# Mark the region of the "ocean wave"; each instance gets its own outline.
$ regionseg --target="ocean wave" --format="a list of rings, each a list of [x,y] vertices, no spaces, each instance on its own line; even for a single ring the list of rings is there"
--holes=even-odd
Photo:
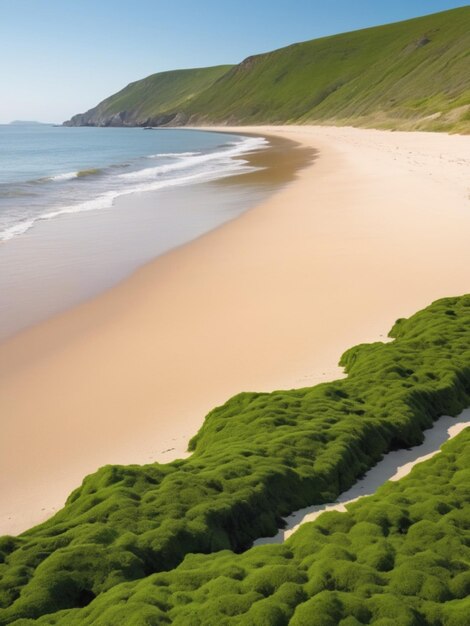
[[[81,178],[89,176],[93,176],[98,174],[102,171],[101,168],[91,168],[87,169],[79,170],[77,171],[64,173],[45,178],[39,180],[46,181],[66,181],[71,180],[77,178]]]
[[[79,170],[77,173],[77,178],[82,178],[90,176],[95,176],[101,173],[103,169],[99,168],[89,168],[91,169]]]
[[[153,191],[173,186],[181,186],[192,183],[207,182],[247,171],[247,161],[243,159],[232,159],[250,151],[267,147],[268,142],[262,138],[250,138],[237,142],[232,148],[206,154],[198,153],[177,153],[180,160],[176,163],[159,166],[115,176],[112,180],[122,180],[124,185],[120,188],[106,191],[91,199],[73,205],[69,205],[45,212],[33,217],[28,217],[0,231],[0,241],[7,241],[25,233],[29,230],[38,222],[52,219],[64,215],[110,208],[118,197],[135,193]],[[53,180],[68,180],[79,177],[79,172],[57,175]],[[98,170],[82,170],[82,176],[87,176],[98,172]],[[162,174],[178,171],[180,175],[165,178]]]
[[[63,181],[70,180],[77,177],[78,176],[78,172],[76,171],[74,172],[70,172],[59,174],[41,179],[38,180],[49,181]]]
[[[189,156],[195,156],[201,154],[201,152],[171,152],[169,153],[159,153],[150,155],[149,154],[147,158],[152,158],[150,159],[159,158],[175,158]]]
[[[7,188],[3,190],[0,185],[0,198],[15,198],[32,197],[36,197],[36,193],[33,191],[28,189],[20,188],[14,187],[16,188]]]
[[[118,197],[131,194],[157,190],[172,186],[180,186],[191,183],[202,182],[207,182],[211,180],[219,179],[225,176],[232,175],[234,171],[227,171],[227,167],[221,167],[177,178],[164,180],[152,183],[143,184],[138,186],[117,191],[110,191],[90,200],[74,205],[62,207],[56,210],[41,214],[35,217],[18,223],[0,232],[0,241],[7,241],[30,230],[37,222],[48,220],[64,215],[103,209],[110,208]]]
[[[7,241],[25,233],[33,226],[36,220],[32,217],[31,219],[25,220],[7,228],[0,233],[0,241]]]
[[[125,180],[139,181],[152,180],[164,174],[181,170],[192,169],[197,166],[214,161],[226,159],[231,163],[233,158],[256,149],[261,149],[267,146],[268,142],[263,138],[253,137],[237,142],[232,146],[226,149],[204,154],[199,154],[192,156],[183,156],[184,153],[179,153],[181,158],[178,162],[121,174],[119,177]]]

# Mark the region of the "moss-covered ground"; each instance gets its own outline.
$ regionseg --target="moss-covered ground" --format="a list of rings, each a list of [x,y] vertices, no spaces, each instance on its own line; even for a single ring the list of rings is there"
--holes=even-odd
[[[188,555],[180,566],[171,571],[150,576],[142,581],[122,584],[103,594],[86,608],[65,611],[33,621],[21,620],[17,625],[42,624],[114,626],[173,624],[177,626],[216,626],[233,625],[256,626],[355,626],[370,624],[377,626],[467,626],[470,612],[470,550],[469,546],[470,428],[447,444],[438,456],[414,468],[408,477],[397,483],[388,483],[374,495],[349,506],[348,513],[326,512],[317,521],[305,524],[285,544],[253,548],[240,555],[225,551],[210,555]]]
[[[254,548],[242,555],[233,554],[247,549],[255,538],[275,533],[282,517],[309,504],[332,501],[390,449],[420,444],[424,431],[442,414],[457,414],[470,404],[470,299],[469,295],[438,301],[407,320],[398,320],[390,334],[395,341],[358,346],[346,352],[341,361],[348,375],[345,379],[308,388],[277,392],[240,394],[210,413],[191,443],[192,457],[165,465],[109,466],[86,478],[82,486],[71,494],[64,509],[47,522],[19,536],[0,538],[0,624],[26,625],[42,615],[46,624],[221,624],[225,623],[260,624],[355,624],[464,624],[461,598],[468,582],[463,571],[465,517],[462,467],[465,435],[447,447],[448,453],[416,469],[403,484],[386,486],[376,497],[353,506],[349,514],[328,514],[299,531],[286,545]],[[215,555],[184,555],[224,551]]]

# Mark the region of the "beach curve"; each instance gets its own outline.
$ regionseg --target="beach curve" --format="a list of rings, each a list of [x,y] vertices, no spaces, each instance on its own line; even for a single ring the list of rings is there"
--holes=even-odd
[[[310,385],[342,375],[336,361],[346,346],[379,339],[396,318],[406,316],[439,297],[468,291],[467,269],[470,255],[465,235],[469,226],[467,169],[469,137],[320,127],[252,127],[242,130],[288,137],[321,151],[318,160],[299,174],[294,182],[242,217],[147,265],[116,288],[22,334],[0,347],[0,402],[5,421],[2,456],[2,532],[17,533],[51,514],[85,475],[104,463],[163,461],[183,456],[190,436],[196,432],[206,412],[238,391]]]

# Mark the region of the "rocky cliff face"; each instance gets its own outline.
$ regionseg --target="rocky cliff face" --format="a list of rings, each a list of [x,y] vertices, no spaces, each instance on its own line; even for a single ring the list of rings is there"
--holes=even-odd
[[[151,126],[156,127],[169,125],[176,126],[181,126],[187,123],[188,117],[185,113],[179,112],[162,114],[151,117],[141,117],[134,112],[122,111],[110,114],[104,111],[100,111],[98,106],[84,113],[73,116],[70,120],[64,122],[64,126],[75,127],[82,126],[105,127],[140,127]]]

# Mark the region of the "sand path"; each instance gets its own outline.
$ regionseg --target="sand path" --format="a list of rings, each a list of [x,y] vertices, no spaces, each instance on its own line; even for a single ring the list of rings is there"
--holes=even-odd
[[[410,315],[437,298],[470,292],[470,202],[469,197],[470,137],[425,133],[409,133],[322,127],[252,127],[248,130],[288,137],[320,150],[319,158],[284,189],[238,219],[148,264],[115,288],[0,345],[0,414],[3,420],[0,447],[0,533],[17,533],[51,514],[85,475],[103,464],[163,461],[183,455],[188,438],[199,428],[206,412],[240,390],[265,390],[310,385],[341,375],[336,363],[341,353],[351,345],[384,337],[396,318]]]
[[[428,460],[440,452],[440,448],[444,443],[457,435],[470,425],[470,408],[456,418],[446,416],[439,419],[432,428],[425,432],[425,438],[422,444],[411,449],[394,451],[386,454],[382,460],[370,470],[347,491],[343,492],[335,502],[315,505],[298,510],[286,518],[286,526],[273,537],[260,538],[254,542],[254,546],[274,543],[281,543],[290,537],[302,524],[316,520],[323,513],[329,511],[336,511],[345,512],[347,506],[363,497],[373,495],[386,481],[396,481],[408,475],[415,465]]]

